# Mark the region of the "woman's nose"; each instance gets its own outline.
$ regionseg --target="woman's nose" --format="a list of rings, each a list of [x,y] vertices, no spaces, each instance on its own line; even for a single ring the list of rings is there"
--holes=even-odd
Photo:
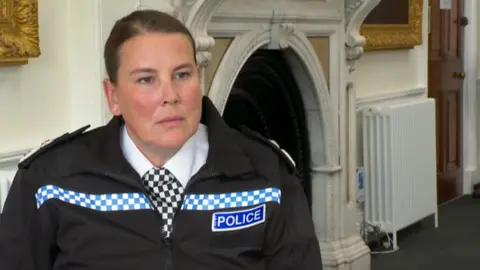
[[[170,81],[169,83],[165,84],[163,88],[162,90],[161,88],[162,98],[161,103],[164,105],[174,105],[179,103],[180,102],[180,98],[174,86]]]

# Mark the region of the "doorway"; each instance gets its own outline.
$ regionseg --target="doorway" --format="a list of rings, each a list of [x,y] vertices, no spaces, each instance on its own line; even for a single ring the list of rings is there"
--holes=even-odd
[[[428,96],[434,98],[436,102],[436,124],[437,146],[437,203],[441,204],[463,195],[463,146],[462,142],[463,132],[462,128],[463,112],[463,87],[465,75],[463,62],[464,54],[463,50],[464,34],[464,26],[468,23],[464,17],[464,0],[442,1],[448,3],[441,6],[439,0],[429,0],[430,14],[428,57]]]

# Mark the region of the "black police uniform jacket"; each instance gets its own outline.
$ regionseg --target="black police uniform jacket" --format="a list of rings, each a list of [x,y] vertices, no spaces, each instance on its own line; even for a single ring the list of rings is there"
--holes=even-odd
[[[238,132],[228,127],[209,99],[204,96],[203,103],[202,121],[207,127],[210,146],[206,163],[187,185],[182,207],[176,214],[171,238],[166,240],[162,236],[162,219],[158,212],[153,210],[138,175],[125,159],[120,148],[120,130],[123,120],[116,116],[105,126],[87,132],[83,129],[58,137],[21,162],[8,196],[0,222],[0,270],[75,270],[79,269],[98,270],[145,270],[149,269],[204,270],[266,269],[273,270],[320,270],[322,266],[319,246],[303,189],[286,158],[277,148],[261,137]]]

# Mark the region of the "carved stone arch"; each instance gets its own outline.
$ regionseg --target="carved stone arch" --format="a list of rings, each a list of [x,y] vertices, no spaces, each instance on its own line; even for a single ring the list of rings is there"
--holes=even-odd
[[[317,158],[312,155],[312,161],[316,160],[320,162],[323,170],[331,170],[338,165],[334,158],[338,156],[338,151],[334,134],[332,107],[330,95],[327,88],[327,84],[323,75],[321,66],[309,41],[303,34],[294,30],[287,35],[281,35],[279,40],[272,40],[272,29],[264,27],[257,30],[247,32],[239,36],[234,39],[225,53],[218,67],[210,88],[208,95],[220,112],[223,113],[229,97],[232,88],[238,75],[248,59],[254,52],[261,48],[266,47],[273,43],[279,44],[280,48],[290,47],[289,53],[294,55],[286,58],[292,62],[292,58],[297,58],[302,65],[298,65],[304,73],[308,74],[309,79],[312,83],[308,89],[301,89],[303,96],[307,91],[314,92],[315,107],[321,112],[317,115],[308,117],[316,117],[315,122],[321,122],[320,129],[322,130],[310,131],[321,135],[322,143],[322,151],[316,152]]]
[[[300,62],[305,65],[304,69],[309,78],[307,81],[313,83],[313,89],[310,89],[310,92],[314,92],[314,100],[316,106],[320,111],[319,117],[322,124],[322,132],[324,143],[323,147],[325,154],[325,158],[324,162],[328,167],[332,167],[338,165],[338,150],[334,130],[334,120],[332,109],[332,101],[322,66],[310,42],[303,32],[297,31],[293,31],[288,40],[289,47],[291,48]],[[308,89],[302,89],[302,95],[308,94]],[[298,71],[294,73],[299,71],[298,69],[293,69]]]
[[[211,99],[219,111],[223,114],[232,87],[238,74],[250,56],[256,51],[270,42],[270,29],[258,29],[260,30],[246,32],[242,35],[235,37],[234,39],[225,53],[218,67],[215,75],[212,81],[208,94]]]
[[[207,31],[208,24],[220,5],[225,1],[223,0],[196,0],[191,2],[191,7],[190,7],[184,23],[191,32],[195,40],[197,53],[196,56],[198,64],[202,67],[206,66],[210,62],[211,58],[211,54],[210,49],[214,46],[215,42],[214,38],[208,35]]]

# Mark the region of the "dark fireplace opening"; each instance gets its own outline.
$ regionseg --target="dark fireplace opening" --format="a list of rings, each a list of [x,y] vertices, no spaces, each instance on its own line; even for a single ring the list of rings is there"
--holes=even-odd
[[[310,206],[311,207],[310,151],[307,122],[301,93],[290,67],[281,51],[275,50],[259,50],[250,57],[242,68],[229,95],[223,115],[224,119],[230,126],[237,129],[241,126],[245,126],[260,133],[267,138],[274,140],[284,149],[288,152],[295,162]]]

